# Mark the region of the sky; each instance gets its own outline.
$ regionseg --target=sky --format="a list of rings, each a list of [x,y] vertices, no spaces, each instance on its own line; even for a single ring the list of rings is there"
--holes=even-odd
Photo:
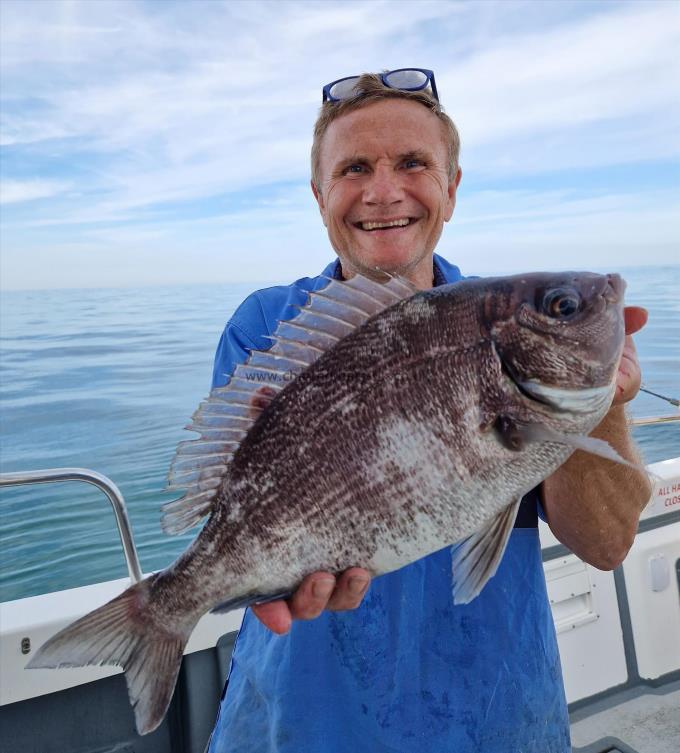
[[[441,102],[461,131],[463,176],[454,217],[445,230],[437,250],[470,275],[546,269],[603,268],[680,263],[680,8],[678,0],[541,2],[537,0],[306,2],[115,0],[0,0],[0,287],[7,289],[135,286],[209,282],[286,281],[317,273],[334,257],[309,187],[309,155],[312,129],[325,83],[348,75],[411,66],[434,69]]]

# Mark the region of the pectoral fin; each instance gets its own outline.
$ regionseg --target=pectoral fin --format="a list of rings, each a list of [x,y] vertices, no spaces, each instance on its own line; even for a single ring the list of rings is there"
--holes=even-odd
[[[452,548],[452,570],[453,596],[455,604],[466,604],[473,600],[480,592],[490,578],[496,573],[515,523],[521,500],[520,497],[515,503],[507,507],[492,520],[485,528],[470,536]]]
[[[530,442],[552,442],[566,445],[574,449],[578,449],[593,455],[624,465],[641,472],[648,473],[647,469],[642,464],[629,461],[624,458],[606,441],[590,436],[561,433],[547,427],[539,425],[531,425],[523,429],[525,439]]]

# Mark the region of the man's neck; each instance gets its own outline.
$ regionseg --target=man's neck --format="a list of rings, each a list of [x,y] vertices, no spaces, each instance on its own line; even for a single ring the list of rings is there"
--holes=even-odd
[[[430,257],[430,265],[420,263],[416,268],[404,270],[394,269],[385,269],[384,271],[404,278],[413,283],[418,289],[423,290],[432,289],[437,283],[433,257]],[[375,277],[379,274],[378,270],[369,270],[357,269],[352,265],[339,259],[340,269],[340,273],[343,279],[351,279],[355,274],[359,273],[369,277]]]

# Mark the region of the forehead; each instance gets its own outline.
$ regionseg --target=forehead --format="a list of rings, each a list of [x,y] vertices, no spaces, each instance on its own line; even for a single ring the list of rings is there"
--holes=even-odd
[[[359,154],[374,158],[382,156],[395,156],[412,152],[429,152],[446,160],[447,150],[444,125],[438,117],[421,104],[403,99],[386,99],[365,106],[341,116],[331,122],[323,138],[320,155],[321,164],[331,164],[348,156]]]

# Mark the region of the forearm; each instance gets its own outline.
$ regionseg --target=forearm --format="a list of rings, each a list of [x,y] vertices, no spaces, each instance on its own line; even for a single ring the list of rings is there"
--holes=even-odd
[[[621,563],[633,542],[637,529],[640,514],[651,494],[651,486],[646,473],[578,450],[558,470],[543,483],[542,494],[549,525],[558,539],[586,562],[604,570],[613,569]],[[636,463],[641,462],[629,432],[623,405],[613,406],[591,435],[608,442],[623,458]]]

